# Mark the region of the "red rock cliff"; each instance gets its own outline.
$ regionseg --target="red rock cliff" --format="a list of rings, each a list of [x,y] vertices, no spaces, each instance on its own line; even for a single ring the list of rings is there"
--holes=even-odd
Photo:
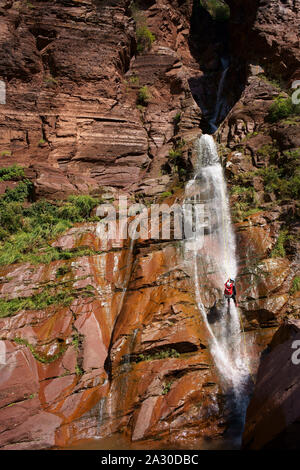
[[[58,303],[42,309],[21,310],[0,319],[1,356],[0,399],[0,448],[17,449],[64,447],[77,440],[124,431],[132,441],[149,440],[154,444],[188,447],[199,446],[202,438],[222,436],[228,427],[229,409],[209,350],[208,335],[198,311],[191,279],[185,269],[179,242],[164,240],[159,243],[138,241],[132,248],[129,241],[115,240],[105,247],[96,235],[96,223],[89,222],[75,225],[50,244],[60,250],[73,250],[72,259],[45,264],[17,263],[1,267],[1,299],[28,298],[45,291],[68,293],[69,305]],[[116,199],[119,194],[138,195],[148,202],[159,201],[169,189],[175,194],[166,202],[182,199],[182,182],[187,178],[194,156],[194,141],[201,133],[201,111],[196,103],[198,86],[207,71],[216,72],[210,82],[214,85],[219,76],[217,46],[204,43],[199,46],[210,65],[203,70],[203,62],[195,52],[198,36],[189,29],[194,12],[192,1],[144,1],[140,7],[144,21],[155,36],[151,49],[137,55],[136,27],[128,1],[82,1],[16,2],[5,0],[0,5],[0,78],[6,82],[7,103],[0,106],[0,147],[2,166],[22,165],[34,186],[34,199],[62,199],[71,194],[93,194]],[[293,199],[265,189],[263,175],[254,172],[275,162],[280,167],[284,153],[299,149],[299,121],[297,117],[270,124],[267,118],[269,106],[280,92],[268,78],[269,69],[287,82],[296,75],[299,64],[296,33],[298,2],[243,2],[230,0],[231,16],[229,41],[235,63],[242,62],[242,72],[235,78],[233,65],[230,74],[232,81],[227,87],[232,108],[217,134],[229,184],[233,190],[231,200],[238,238],[240,271],[239,294],[247,340],[255,371],[258,357],[282,319],[299,315],[299,293],[292,286],[297,273],[298,227],[294,217],[298,209]],[[182,176],[178,176],[168,154],[182,139]],[[277,257],[280,235],[286,226],[293,237],[285,241],[285,250]],[[256,199],[249,203],[236,186],[253,187]],[[210,309],[218,299],[216,292],[208,289],[205,307]],[[241,95],[230,90],[241,77],[245,79]],[[148,99],[141,105],[138,98],[140,88],[147,86]],[[89,254],[76,257],[76,250],[89,247]],[[5,181],[0,186],[1,192],[14,183]],[[216,90],[206,100],[211,107]]]

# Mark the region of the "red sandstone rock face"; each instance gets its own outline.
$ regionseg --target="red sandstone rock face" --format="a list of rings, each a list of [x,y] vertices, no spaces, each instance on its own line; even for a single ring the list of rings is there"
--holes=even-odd
[[[124,429],[133,440],[159,438],[170,443],[181,442],[184,446],[195,445],[202,436],[218,437],[225,426],[222,415],[225,405],[208,348],[207,335],[193,296],[189,278],[182,263],[180,247],[168,242],[161,245],[140,247],[133,260],[131,251],[117,239],[108,251],[93,256],[78,258],[70,263],[71,271],[58,281],[67,288],[75,289],[76,297],[69,307],[53,306],[43,310],[21,311],[0,321],[1,353],[1,444],[2,449],[19,448],[44,448],[54,446],[65,446],[75,440],[101,435]],[[19,296],[26,297],[36,294],[57,281],[57,269],[65,262],[53,262],[48,265],[14,265],[1,269],[1,296],[8,300]],[[94,233],[95,224],[84,224],[72,229],[55,242],[55,246],[71,249],[80,246],[89,246],[95,250],[103,246]],[[140,354],[152,356],[154,352],[176,350],[179,357],[136,361]]]
[[[22,311],[0,320],[1,354],[1,394],[3,400],[0,416],[2,430],[0,442],[2,449],[64,447],[77,440],[109,435],[116,431],[123,431],[134,441],[158,439],[166,445],[193,447],[204,437],[218,438],[228,426],[224,417],[227,407],[209,349],[208,337],[193,294],[192,282],[182,256],[179,242],[166,242],[154,245],[137,241],[132,254],[126,241],[116,240],[106,247],[96,235],[96,224],[78,224],[52,244],[57,247],[70,250],[80,246],[87,246],[101,253],[68,261],[72,271],[57,280],[57,269],[66,262],[53,262],[48,265],[17,265],[1,268],[1,296],[8,299],[33,295],[58,282],[66,288],[75,290],[76,297],[68,307],[55,305],[43,310]],[[250,333],[249,344],[254,343],[250,350],[254,369],[258,353],[264,346],[269,337]],[[266,262],[270,270],[278,268],[284,277],[288,267],[286,262]],[[214,305],[216,292],[206,299],[208,305]],[[171,350],[177,351],[177,357],[167,356]],[[166,352],[166,358],[153,355]],[[274,278],[274,289],[281,283]]]
[[[231,30],[232,42],[236,55],[251,61],[258,60],[258,64],[268,66],[271,71],[290,79],[299,67],[299,11],[300,5],[299,0],[289,0],[285,1],[269,0],[262,2],[258,0],[226,0],[231,9],[231,19],[232,17]]]
[[[299,365],[293,363],[292,354],[296,352],[293,346],[294,341],[299,342],[299,321],[290,321],[284,323],[276,333],[270,344],[269,352],[262,357],[258,372],[257,379],[253,395],[248,408],[245,429],[243,439],[243,448],[248,449],[299,449],[299,386],[300,382]]]
[[[179,247],[165,244],[152,253],[149,248],[143,249],[137,257],[125,302],[115,327],[111,353],[113,381],[112,400],[117,406],[117,415],[123,415],[124,409],[134,411],[129,423],[133,440],[162,436],[169,433],[168,440],[172,442],[179,440],[186,441],[186,423],[189,428],[188,434],[192,440],[203,435],[218,436],[221,430],[220,422],[224,400],[217,397],[219,389],[212,362],[207,347],[207,333],[190,290],[190,280],[182,262]],[[125,363],[123,358],[139,358],[140,353],[147,358],[156,352],[169,350],[173,348],[178,352],[179,358]],[[128,337],[128,330],[133,332]]]
[[[17,162],[29,168],[29,173],[35,185],[37,197],[60,198],[72,193],[88,193],[101,185],[123,187],[140,182],[153,159],[158,160],[152,169],[153,176],[157,177],[162,163],[166,160],[175,131],[173,119],[177,113],[182,112],[181,126],[187,138],[195,137],[195,127],[199,122],[199,110],[191,98],[187,81],[192,64],[187,45],[190,2],[183,8],[184,16],[177,5],[166,4],[164,8],[155,4],[145,13],[149,26],[157,38],[152,51],[141,56],[133,57],[136,49],[134,20],[129,16],[129,1],[121,0],[111,5],[103,5],[90,0],[85,2],[50,4],[35,2],[32,6],[18,4],[7,0],[2,7],[1,54],[0,76],[7,84],[6,106],[0,107],[0,151],[11,153],[5,157],[1,156],[2,164],[6,166]],[[138,88],[148,85],[152,97],[148,106],[142,114],[136,107]]]
[[[60,432],[61,426],[79,417],[94,406],[107,392],[107,375],[104,369],[104,363],[107,356],[114,320],[117,314],[127,265],[130,261],[128,249],[120,247],[119,251],[113,251],[89,257],[78,258],[70,263],[71,272],[58,281],[75,290],[76,296],[69,307],[55,306],[39,311],[21,311],[9,318],[0,319],[2,361],[1,366],[1,448],[45,448],[56,444],[56,433]],[[27,297],[41,291],[57,281],[56,273],[58,267],[65,263],[55,262],[48,265],[32,266],[28,264],[12,266],[1,270],[1,296],[9,300],[18,296]],[[89,233],[90,226],[82,226],[77,229],[81,234],[81,242],[87,244],[82,232],[93,238]],[[91,285],[88,296],[82,294],[87,287]],[[23,408],[29,418],[24,420]],[[74,241],[76,236],[76,229],[73,230]]]
[[[196,305],[193,286],[177,243],[169,240],[159,244],[137,241],[132,255],[128,243],[116,240],[106,247],[97,236],[95,223],[75,226],[54,242],[53,246],[69,249],[88,245],[96,255],[70,260],[71,272],[57,280],[56,271],[65,262],[53,262],[48,266],[14,265],[1,268],[0,296],[7,299],[29,296],[56,282],[74,290],[75,296],[70,306],[52,306],[42,310],[24,311],[0,320],[0,427],[0,447],[6,449],[63,447],[79,439],[103,436],[122,430],[134,441],[157,439],[174,446],[196,446],[201,437],[219,437],[226,428],[226,403],[209,349],[208,337]],[[7,0],[2,10],[3,26],[0,32],[0,75],[7,83],[7,106],[0,105],[0,151],[11,150],[12,156],[1,157],[4,166],[17,162],[27,167],[26,174],[34,182],[36,197],[63,198],[69,194],[99,192],[99,186],[129,187],[150,197],[164,192],[171,181],[171,176],[159,174],[176,135],[186,140],[190,153],[194,138],[201,134],[199,127],[201,114],[189,90],[188,79],[203,74],[188,48],[191,2],[155,2],[144,11],[147,23],[157,38],[148,54],[134,56],[136,46],[133,21],[129,17],[127,1],[119,1],[105,6],[88,1],[71,4],[36,2],[33,10]],[[279,216],[293,208],[274,206],[237,224],[240,270],[238,294],[242,309],[247,343],[255,372],[258,355],[283,317],[298,315],[299,297],[289,291],[298,268],[293,258],[269,259],[282,224]],[[257,77],[254,69],[243,95],[220,129],[219,140],[233,151],[225,167],[229,182],[238,172],[251,171],[269,162],[256,152],[275,137],[284,150],[299,146],[297,126],[281,124],[269,127],[264,135],[247,135],[265,129],[265,119],[271,99],[278,94],[274,87]],[[245,23],[254,39],[261,38],[253,46],[255,57],[274,54],[274,67],[284,71],[286,64],[296,64],[297,54],[293,40],[295,17],[292,7],[286,6],[291,29],[285,38],[285,19],[280,19],[278,41],[274,33],[278,24],[275,2],[270,2],[271,10],[261,7],[255,20],[254,2],[232,2],[236,30],[232,29],[233,38],[243,58],[249,58],[249,37],[240,36]],[[142,112],[136,108],[137,91],[143,84],[148,86],[152,96],[148,105]],[[212,281],[203,293],[205,308],[211,308],[220,297]],[[156,358],[155,352],[177,351],[178,357]],[[255,179],[254,184],[263,204],[265,196],[260,179]],[[249,22],[249,16],[240,10],[245,7],[247,13],[253,12],[254,27]],[[176,129],[173,119],[179,111],[182,118]],[[0,193],[15,183],[1,183]]]
[[[1,37],[1,76],[7,84],[7,104],[0,109],[1,151],[9,150],[11,155],[3,158],[3,166],[17,162],[26,167],[26,175],[34,182],[36,198],[65,198],[68,194],[99,192],[99,186],[123,187],[130,185],[149,196],[165,191],[170,179],[168,175],[160,176],[161,165],[166,161],[176,131],[188,141],[200,134],[199,125],[200,112],[191,95],[187,81],[193,67],[199,67],[192,60],[187,45],[189,30],[188,17],[191,10],[191,2],[179,8],[177,4],[155,4],[144,12],[149,26],[157,38],[151,51],[141,56],[134,57],[135,47],[134,24],[128,13],[129,2],[122,0],[106,6],[87,1],[74,4],[35,3],[32,10],[7,1],[2,12],[5,29]],[[123,292],[133,265],[125,246],[119,241],[105,248],[95,233],[95,223],[72,229],[53,244],[64,249],[86,246],[106,253],[77,259],[71,263],[72,272],[59,280],[78,292],[70,307],[53,307],[40,311],[24,311],[1,321],[1,337],[6,348],[14,349],[17,355],[29,355],[31,360],[26,370],[29,377],[34,376],[30,390],[20,388],[18,360],[16,367],[10,363],[2,366],[10,371],[1,384],[1,389],[10,391],[3,413],[2,448],[45,448],[55,445],[64,446],[72,440],[99,435],[99,426],[104,434],[128,425],[128,433],[136,439],[163,432],[174,420],[174,432],[184,433],[186,419],[181,410],[182,400],[196,427],[202,422],[202,431],[196,431],[195,438],[207,427],[207,434],[219,434],[221,428],[213,430],[221,416],[219,406],[215,404],[218,388],[207,350],[203,360],[198,336],[199,324],[198,312],[190,297],[189,315],[180,306],[187,296],[175,288],[171,297],[168,285],[155,287],[149,298],[144,291],[143,285],[154,283],[156,275],[163,275],[173,283],[173,277],[168,271],[159,273],[165,253],[149,254],[153,259],[134,289],[129,301]],[[167,301],[164,318],[171,307],[180,320],[180,328],[164,325],[164,338],[160,346],[167,348],[178,343],[190,357],[157,362],[157,367],[165,369],[157,383],[154,416],[148,398],[150,385],[157,375],[148,364],[137,364],[134,374],[126,374],[125,381],[128,386],[128,395],[120,399],[119,357],[110,356],[110,348],[118,336],[113,324],[120,315],[116,328],[127,327],[126,335],[132,335],[135,328],[135,315],[146,314],[153,298],[163,305]],[[32,295],[56,280],[56,272],[61,263],[52,263],[48,266],[17,265],[3,269],[2,297],[8,298]],[[147,407],[148,425],[142,429],[136,408],[134,386],[136,372],[144,384],[139,407]],[[167,413],[169,398],[161,394],[170,374],[176,375],[178,369],[182,384],[172,390],[176,413]],[[135,107],[139,87],[149,86],[151,101],[142,113]],[[143,352],[151,338],[154,343],[160,327],[158,312],[157,330],[152,332],[149,324],[139,350]],[[197,379],[212,388],[201,408],[195,407],[207,388],[198,392]],[[117,378],[109,384],[105,363],[108,356]],[[22,407],[28,409],[33,421],[23,422],[20,417]],[[162,428],[156,428],[160,413],[171,414]],[[187,389],[185,375],[196,380],[193,392]],[[94,287],[94,297],[82,296],[87,284]],[[176,257],[174,253],[166,262],[172,272]],[[180,123],[175,130],[173,117],[181,112]],[[118,403],[118,413],[112,409],[110,403]],[[39,416],[43,416],[43,426],[38,426]],[[131,301],[136,307],[136,313],[132,312]]]

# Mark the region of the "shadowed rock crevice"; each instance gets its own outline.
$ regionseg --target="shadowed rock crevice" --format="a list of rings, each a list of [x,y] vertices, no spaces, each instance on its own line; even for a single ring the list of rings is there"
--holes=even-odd
[[[221,122],[239,99],[245,86],[247,72],[246,61],[236,58],[232,49],[230,33],[230,18],[223,21],[219,21],[213,18],[198,0],[194,0],[189,41],[190,50],[194,58],[199,64],[202,74],[189,78],[189,86],[194,98],[202,112],[202,118],[200,126],[204,133],[214,133]]]
[[[123,356],[121,363],[127,362],[140,362],[150,360],[154,360],[165,359],[169,357],[172,358],[180,357],[181,354],[191,353],[199,350],[198,349],[197,345],[187,342],[179,342],[177,343],[169,343],[163,346],[155,346],[130,355]],[[200,345],[201,349],[205,349],[207,346]],[[145,342],[142,346],[148,346]]]

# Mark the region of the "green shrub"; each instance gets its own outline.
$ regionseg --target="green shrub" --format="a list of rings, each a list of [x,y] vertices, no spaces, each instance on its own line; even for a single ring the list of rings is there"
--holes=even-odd
[[[74,222],[80,222],[84,220],[89,220],[91,210],[101,201],[90,196],[70,196],[67,201],[58,201],[54,203],[47,201],[38,201],[28,206],[28,199],[31,193],[31,182],[25,179],[14,188],[6,190],[5,194],[0,197],[0,265],[10,264],[15,262],[28,261],[34,263],[47,263],[53,260],[68,259],[78,256],[94,254],[93,250],[80,249],[70,252],[65,252],[50,246],[49,243],[61,233],[71,227]],[[0,169],[0,178],[19,178],[23,176],[22,169],[21,168]]]
[[[146,106],[149,104],[151,97],[150,91],[149,90],[147,86],[142,86],[144,87],[141,87],[138,93],[137,102],[138,105]]]
[[[259,206],[258,208],[258,203],[255,190],[252,186],[246,186],[234,185],[230,191],[232,196],[235,196],[236,201],[233,207],[233,214],[235,222],[239,222],[244,220],[247,217],[256,213],[260,211]]]
[[[291,296],[292,295],[295,293],[300,291],[300,276],[297,276],[293,279],[292,286],[289,292],[290,292]]]
[[[231,189],[231,194],[240,196],[248,202],[252,203],[253,202],[254,202],[255,195],[255,191],[253,187],[247,187],[234,185]]]
[[[155,36],[154,35],[149,29],[146,25],[139,25],[136,30],[137,42],[137,49],[138,53],[142,53],[151,49],[152,45],[152,44],[155,40]]]
[[[11,156],[12,152],[9,150],[3,150],[5,151],[1,151],[1,157],[4,157]]]
[[[291,97],[287,97],[287,98],[280,95],[279,95],[271,105],[269,109],[268,118],[269,122],[276,122],[289,116],[292,115],[298,111],[298,107],[292,103],[292,101]]]
[[[38,147],[39,145],[40,147],[44,145],[46,142],[43,138],[41,138],[38,143]]]
[[[58,208],[58,212],[57,213],[58,217],[73,222],[81,222],[82,220],[79,209],[77,206],[70,203],[67,203]]]
[[[17,165],[13,165],[5,168],[0,168],[0,181],[4,181],[9,180],[17,181],[23,179],[25,176],[23,168]]]
[[[137,358],[137,362],[144,361],[148,361],[164,359],[169,358],[176,358],[180,357],[180,353],[178,352],[174,349],[165,349],[167,350],[162,350],[153,354],[145,352],[147,353],[143,354],[139,354]]]
[[[237,201],[234,205],[233,208],[233,216],[234,222],[241,222],[243,221],[248,217],[254,214],[261,212],[261,209],[258,207],[250,207],[249,204],[250,203]]]
[[[169,152],[169,159],[174,162],[176,162],[180,159],[182,158],[183,153],[181,149],[175,148],[176,149],[171,149]]]
[[[183,157],[183,146],[185,145],[185,141],[183,140],[177,140],[174,145],[173,149],[169,150],[168,158],[168,162],[162,166],[162,172],[166,173],[170,173],[173,171],[177,173],[181,182],[186,179],[188,171],[187,167],[187,163]]]
[[[278,168],[272,165],[266,168],[257,171],[257,175],[258,174],[262,175],[264,181],[265,187],[266,192],[274,192],[279,199],[284,199],[282,198],[291,199],[291,198],[298,199],[300,196],[300,171],[299,167],[294,169],[291,173],[288,162],[286,160],[286,164],[282,167]]]
[[[0,205],[3,201],[8,203],[13,201],[18,202],[23,202],[29,197],[32,186],[32,183],[28,180],[24,180],[19,183],[15,188],[11,189],[7,189],[1,199],[0,203]]]
[[[174,124],[176,125],[180,122],[181,116],[181,112],[177,112],[173,119]]]
[[[56,277],[64,276],[66,274],[72,271],[71,267],[68,265],[62,265],[64,266],[60,266],[57,270],[56,273]]]
[[[9,235],[9,232],[8,231],[4,229],[0,226],[0,241],[2,241],[6,239]],[[0,215],[0,225],[1,223],[1,213]]]
[[[94,293],[88,288],[78,291],[71,286],[70,282],[61,284],[58,283],[46,286],[42,291],[29,297],[19,298],[8,300],[1,298],[0,301],[0,318],[13,315],[22,310],[42,310],[52,305],[65,306],[69,306],[78,295],[89,297]]]
[[[84,373],[83,369],[77,364],[76,364],[75,368],[75,372],[77,376],[82,376]]]
[[[284,171],[284,175],[291,177],[296,175],[294,174],[299,172],[300,152],[300,148],[296,148],[298,149],[283,151],[282,155],[280,155],[278,160],[278,164]]]
[[[234,185],[241,186],[252,184],[253,178],[255,176],[256,172],[252,171],[247,171],[249,172],[242,172],[235,175],[234,174],[233,181]]]
[[[137,3],[132,2],[130,7],[132,16],[135,21],[136,25],[137,50],[138,53],[142,53],[151,49],[152,44],[155,40],[155,35],[148,29],[146,22],[146,18],[144,14],[140,10]]]
[[[227,21],[229,20],[230,16],[230,9],[228,5],[222,0],[200,0],[200,4],[208,11],[214,20],[222,22]]]
[[[98,203],[99,205],[99,200],[92,197],[93,196],[85,195],[80,195],[76,196],[71,196],[67,199],[78,209],[80,217],[84,218],[88,218],[93,208],[95,208]]]
[[[278,257],[285,257],[286,254],[285,249],[285,244],[288,238],[288,230],[284,229],[279,232],[279,235],[275,245],[271,253],[271,257],[275,258]]]
[[[129,79],[130,83],[134,85],[138,85],[139,83],[139,76],[135,75],[132,75]]]
[[[260,148],[258,149],[257,154],[262,157],[263,160],[267,160],[269,159],[274,162],[279,152],[279,148],[272,144],[265,144]]]
[[[160,194],[160,198],[164,199],[168,197],[172,196],[172,192],[168,191],[166,191]]]
[[[13,233],[19,230],[22,226],[22,205],[17,202],[10,202],[6,204],[0,204],[0,222],[2,230],[4,230],[8,232]]]
[[[169,392],[173,383],[173,381],[169,381],[171,382],[168,382],[164,385],[162,393],[162,395],[167,395]]]

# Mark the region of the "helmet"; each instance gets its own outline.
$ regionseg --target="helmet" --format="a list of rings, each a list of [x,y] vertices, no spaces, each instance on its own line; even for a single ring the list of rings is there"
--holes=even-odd
[[[231,283],[232,282],[234,282],[236,281],[232,278],[230,278]]]

